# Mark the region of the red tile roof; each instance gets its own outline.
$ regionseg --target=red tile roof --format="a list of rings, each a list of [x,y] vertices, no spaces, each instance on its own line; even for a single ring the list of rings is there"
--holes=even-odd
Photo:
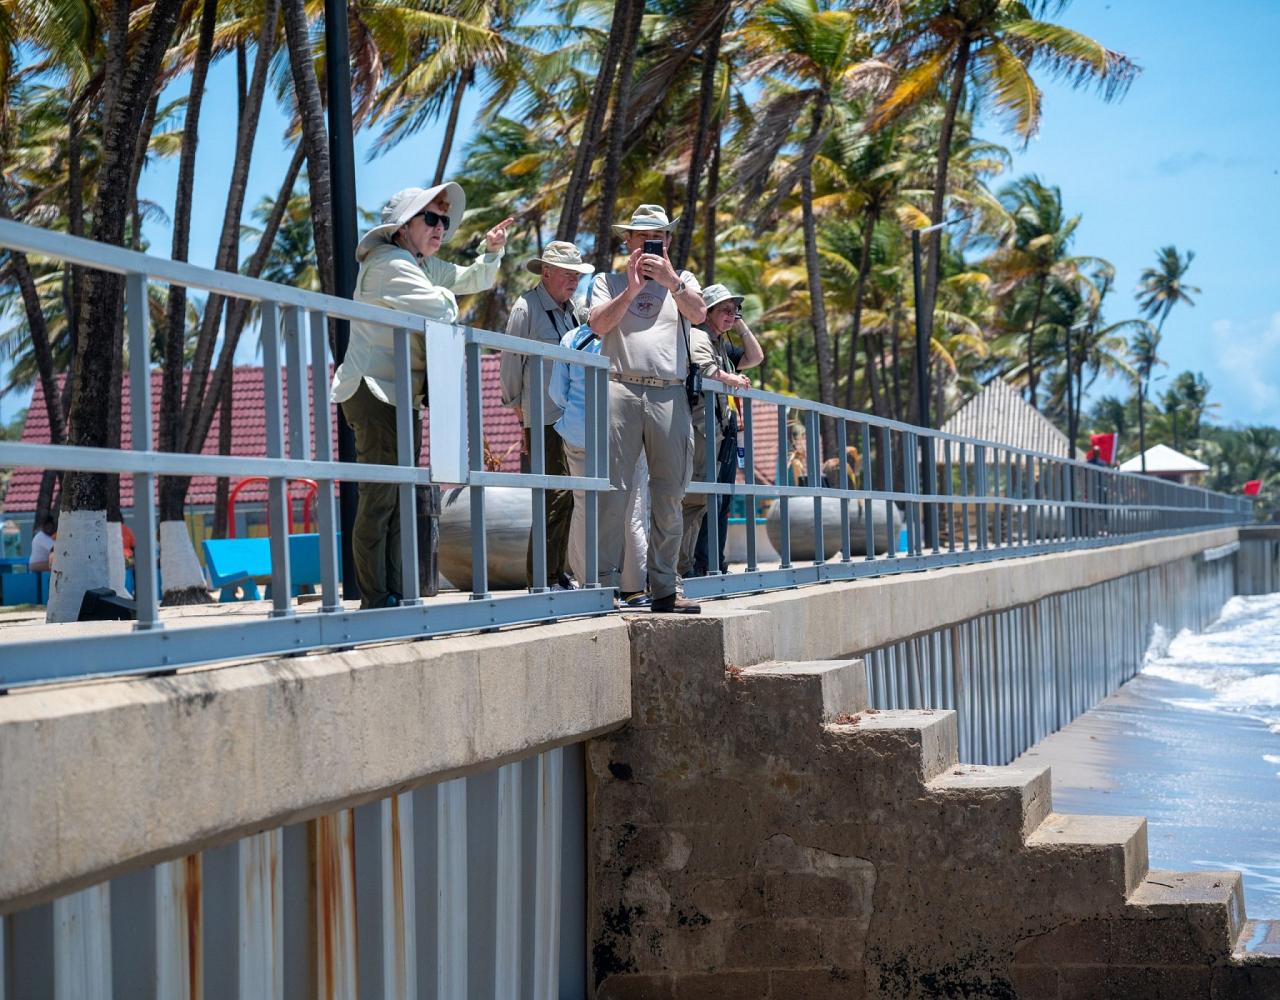
[[[261,367],[244,365],[233,370],[231,455],[266,457],[264,386]],[[493,353],[482,358],[483,416],[485,434],[491,454],[501,460],[501,471],[519,471],[521,428],[513,411],[500,404],[499,356]],[[34,511],[42,469],[24,468],[15,470],[0,508],[13,513]],[[23,431],[22,443],[47,444],[51,441],[42,387],[37,381]],[[190,505],[213,505],[216,481],[212,476],[193,478],[187,499]],[[131,404],[127,373],[122,392],[122,449],[131,447]],[[158,441],[158,419],[161,390],[161,371],[152,371],[153,440]],[[217,455],[220,414],[216,415],[202,453]],[[132,479],[127,476],[121,478],[121,505],[126,508],[132,507]],[[265,499],[265,488],[256,485],[246,487],[239,496],[243,500]],[[428,420],[424,420],[421,465],[429,465]],[[286,435],[288,414],[286,393],[285,407]]]

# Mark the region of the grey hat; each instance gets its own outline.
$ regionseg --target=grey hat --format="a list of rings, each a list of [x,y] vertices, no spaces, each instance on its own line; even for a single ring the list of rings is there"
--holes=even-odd
[[[553,266],[585,275],[594,273],[595,268],[592,264],[584,262],[580,251],[573,243],[565,241],[552,241],[544,247],[541,257],[527,260],[525,266],[528,271],[538,275],[542,273],[544,264]]]
[[[708,310],[726,300],[732,300],[740,307],[745,296],[733,294],[724,284],[713,284],[701,290],[705,306]]]
[[[448,182],[429,188],[406,188],[392,195],[382,210],[380,223],[369,230],[361,239],[356,250],[356,260],[362,260],[377,244],[389,242],[397,231],[409,222],[441,194],[445,195],[449,203],[450,226],[443,235],[442,242],[447,241],[458,226],[465,212],[466,200],[463,190],[457,183]]]
[[[623,236],[632,231],[639,232],[644,231],[663,232],[672,230],[680,221],[679,217],[669,221],[665,209],[661,206],[650,204],[642,204],[635,210],[629,224],[616,224],[612,227],[616,234]]]

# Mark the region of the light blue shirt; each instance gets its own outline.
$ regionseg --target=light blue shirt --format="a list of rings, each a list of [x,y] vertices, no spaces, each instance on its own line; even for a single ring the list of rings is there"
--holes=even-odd
[[[585,385],[584,368],[558,361],[553,364],[548,389],[549,396],[562,411],[554,427],[566,443],[576,448],[585,448]],[[592,335],[589,327],[583,326],[568,332],[561,338],[560,345],[568,349],[581,350],[583,354],[600,355],[602,347],[600,337]]]

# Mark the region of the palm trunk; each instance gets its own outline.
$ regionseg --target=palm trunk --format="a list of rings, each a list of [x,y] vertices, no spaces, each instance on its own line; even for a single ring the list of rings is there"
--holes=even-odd
[[[225,385],[230,381],[238,341],[249,316],[249,305],[245,300],[235,299],[228,306],[223,344],[216,367],[197,418],[188,430],[185,450],[196,454],[202,450]],[[245,267],[245,273],[250,277],[260,276],[281,223],[300,171],[303,158],[303,149],[300,143],[295,151],[255,250]]]
[[[608,134],[608,144],[598,211],[594,260],[597,271],[611,270],[613,251],[612,225],[629,108],[636,47],[644,9],[644,0],[622,0],[627,9],[625,27],[619,64],[616,96]]]
[[[474,82],[475,72],[474,67],[469,67],[459,75],[456,81],[439,156],[432,186],[442,184],[455,137],[462,101],[468,87]]]
[[[935,186],[931,202],[931,224],[943,223],[951,143],[970,57],[970,42],[966,37],[960,44],[937,148]],[[939,228],[930,235],[928,258],[924,279],[923,302],[917,304],[917,308],[923,306],[928,328],[932,328],[932,317],[940,275],[940,265],[942,232]]]
[[[320,264],[319,273],[322,292],[333,295],[335,287],[333,272],[334,249],[330,199],[331,186],[327,129],[323,103],[315,71],[303,0],[284,0],[283,4],[288,53],[302,128],[302,138],[308,166],[308,184],[315,251]]]
[[[900,291],[895,301],[891,330],[891,369],[894,394],[894,419],[901,421],[903,419],[904,407],[900,366],[899,345],[902,308],[902,297]]]
[[[875,202],[868,206],[865,218],[858,277],[855,285],[854,304],[848,363],[848,378],[846,388],[846,408],[851,408],[855,379],[857,350],[861,334],[861,317],[866,278],[869,268],[875,226],[878,220],[879,208]],[[873,413],[879,413],[879,388],[876,374],[874,356],[869,345],[864,345],[867,388]]]
[[[575,241],[582,207],[590,177],[592,160],[607,108],[627,23],[628,6],[625,1],[614,4],[611,26],[599,73],[584,120],[583,129],[575,154],[574,162],[566,189],[565,204],[557,226],[556,240]]]
[[[710,136],[713,106],[716,101],[716,73],[722,34],[720,29],[726,6],[704,47],[700,83],[698,120],[692,145],[681,224],[672,256],[674,266],[679,270],[684,269],[691,246],[696,215],[697,199]]]
[[[827,324],[816,237],[816,222],[813,210],[813,183],[810,157],[800,178],[802,215],[807,277],[810,296],[810,316],[816,354],[819,400],[826,405],[836,405],[835,369]],[[810,132],[806,145],[806,152],[812,152],[821,133],[829,96],[824,93],[813,107]],[[822,451],[824,458],[835,457],[837,450],[835,418],[823,417],[821,423]]]
[[[1145,379],[1139,384],[1138,405],[1138,412],[1140,443],[1140,454],[1141,472],[1145,475],[1147,471],[1146,464],[1145,423],[1145,414],[1146,388]]]
[[[117,5],[109,33],[104,88],[109,98],[103,118],[102,142],[93,212],[95,240],[115,246],[123,245],[134,172],[136,146],[148,105],[156,87],[163,58],[176,27],[183,0],[156,0],[131,52],[128,42],[129,4]],[[114,347],[120,340],[119,318],[123,301],[123,277],[94,269],[86,275],[85,303],[74,362],[75,386],[70,409],[69,443],[77,446],[106,447],[109,425],[119,423],[110,410],[110,385]],[[62,497],[65,531],[60,530],[57,560],[67,570],[56,573],[47,615],[52,622],[75,619],[86,588],[106,582],[106,477],[99,473],[71,473],[66,477]]]
[[[191,217],[199,122],[207,74],[211,58],[218,0],[205,0],[192,72],[181,146],[173,222],[171,258],[176,261],[188,261]],[[185,286],[171,285],[169,291],[163,335],[164,361],[159,428],[159,445],[161,451],[176,452],[182,448],[182,399],[187,295]],[[161,521],[182,519],[187,481],[162,476],[159,485],[159,516]]]
[[[228,378],[220,395],[218,455],[231,455],[232,429],[233,381]],[[218,538],[227,538],[228,532],[229,478],[220,477],[216,480],[213,527],[213,537]]]
[[[722,121],[718,115],[713,130],[713,148],[708,173],[703,236],[702,269],[706,283],[710,284],[715,282],[718,186],[721,156],[721,137]]]
[[[253,71],[237,134],[236,149],[214,267],[232,272],[238,269],[238,248],[241,234],[240,221],[246,194],[248,174],[275,40],[279,9],[278,0],[265,0],[261,20]],[[192,359],[183,409],[183,426],[189,430],[203,404],[224,301],[221,296],[210,294],[206,302],[199,334]]]
[[[1034,336],[1042,305],[1046,282],[1046,275],[1042,274],[1040,278],[1034,307],[1027,334],[1027,349],[1028,401],[1033,409],[1038,410],[1037,390],[1038,378],[1035,367],[1035,353]]]

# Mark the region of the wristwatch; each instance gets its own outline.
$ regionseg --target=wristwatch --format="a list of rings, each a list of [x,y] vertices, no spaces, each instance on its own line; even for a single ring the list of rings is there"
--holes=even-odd
[[[687,279],[681,277],[676,287],[673,291],[673,295],[677,295],[683,292],[687,286]]]

